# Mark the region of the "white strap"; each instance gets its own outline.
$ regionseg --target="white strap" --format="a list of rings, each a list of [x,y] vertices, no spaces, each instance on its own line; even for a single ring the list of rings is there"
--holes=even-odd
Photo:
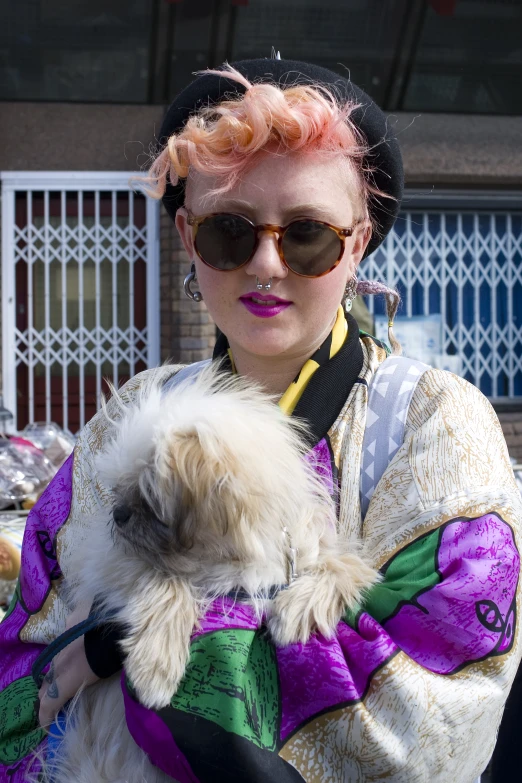
[[[403,442],[405,424],[410,403],[418,381],[422,375],[429,367],[423,363],[404,357],[391,356],[381,363],[370,383],[366,422],[362,453],[360,489],[362,518],[365,517],[371,498],[380,479]],[[163,392],[166,393],[185,380],[195,376],[211,363],[211,358],[185,366],[164,384]]]
[[[166,393],[183,381],[189,378],[197,376],[201,371],[211,363],[212,359],[208,359],[184,366],[176,373],[169,378],[163,386],[162,393]]]
[[[360,496],[362,518],[364,519],[372,496],[383,474],[404,440],[404,429],[410,403],[417,384],[421,376],[429,367],[421,362],[400,356],[390,356],[379,366],[370,383],[366,421],[361,460]]]

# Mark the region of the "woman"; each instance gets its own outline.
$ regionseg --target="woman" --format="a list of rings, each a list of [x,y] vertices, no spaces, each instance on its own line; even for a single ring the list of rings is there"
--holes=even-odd
[[[184,692],[154,724],[176,745],[176,760],[157,761],[179,781],[372,781],[470,783],[483,771],[491,754],[500,717],[520,656],[520,632],[516,619],[519,561],[517,545],[522,508],[500,428],[490,405],[474,387],[448,373],[424,367],[398,391],[412,390],[410,404],[401,411],[404,442],[395,444],[381,480],[360,497],[361,473],[373,476],[375,443],[362,441],[376,414],[368,408],[368,386],[388,355],[381,343],[360,334],[348,311],[357,291],[388,290],[377,284],[357,287],[356,274],[360,261],[380,244],[396,218],[402,190],[401,157],[380,110],[357,87],[327,70],[303,63],[256,59],[200,76],[174,101],[160,133],[165,145],[152,167],[146,184],[152,196],[162,197],[194,266],[185,289],[196,302],[203,298],[221,333],[214,355],[228,358],[230,371],[249,376],[280,397],[281,408],[308,421],[311,448],[328,479],[339,484],[339,531],[363,541],[384,578],[357,612],[345,617],[331,643],[317,636],[306,645],[276,650],[268,663],[256,659],[253,642],[228,667],[226,689],[211,665],[188,676]],[[110,505],[108,490],[98,485],[92,464],[106,437],[104,421],[97,415],[81,434],[72,460],[63,468],[29,519],[20,587],[0,632],[1,677],[0,686],[0,781],[24,781],[29,755],[45,741],[34,706],[38,693],[29,673],[42,645],[89,613],[79,606],[70,617],[59,595],[60,576],[68,571],[68,552],[88,534],[89,516],[99,503]],[[73,643],[56,657],[40,695],[40,725],[46,725],[79,687],[120,669],[116,630],[105,628]],[[143,724],[134,737],[153,758],[161,756],[161,740]],[[391,383],[392,364],[384,364],[377,389],[382,397]],[[205,637],[216,661],[225,631]],[[130,400],[144,381],[141,375],[128,383],[124,393]]]

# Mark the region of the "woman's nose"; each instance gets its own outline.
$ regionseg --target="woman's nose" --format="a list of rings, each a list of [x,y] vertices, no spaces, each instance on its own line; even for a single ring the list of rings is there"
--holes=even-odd
[[[270,278],[283,278],[287,276],[288,272],[280,257],[278,247],[278,237],[276,233],[272,231],[265,231],[260,234],[258,247],[254,255],[246,267],[247,274],[258,277],[262,280]]]

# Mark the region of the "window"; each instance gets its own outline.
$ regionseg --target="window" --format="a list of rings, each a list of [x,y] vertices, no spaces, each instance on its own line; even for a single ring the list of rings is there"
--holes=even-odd
[[[273,47],[286,59],[308,60],[350,77],[388,111],[412,111],[508,114],[522,114],[520,75],[522,71],[522,0],[49,0],[0,0],[6,18],[0,21],[0,99],[35,101],[82,101],[168,104],[197,71],[239,59],[270,57]]]
[[[382,102],[385,96],[388,78],[398,40],[405,3],[398,0],[288,0],[283,3],[278,0],[251,0],[237,6],[231,54],[232,60],[248,59],[263,56],[269,57],[272,46],[281,52],[282,58],[310,61],[345,75],[350,74],[353,81],[374,97],[377,102]]]
[[[147,96],[151,17],[149,0],[22,0],[2,0],[7,13],[0,32],[0,69],[1,99],[12,100],[146,102]]]
[[[455,358],[454,371],[476,385],[486,396],[495,398],[518,397],[522,396],[522,213],[519,208],[495,209],[493,194],[490,199],[490,210],[486,211],[482,203],[473,208],[474,194],[468,193],[462,200],[467,206],[455,204],[454,208],[411,208],[400,214],[393,229],[379,249],[361,264],[361,275],[368,279],[382,280],[401,291],[402,304],[398,314],[410,317],[440,315],[442,324],[442,350],[444,355]],[[384,313],[383,297],[368,297],[370,311],[381,317]],[[448,204],[451,199],[448,192],[442,199]]]
[[[403,102],[398,108],[411,111],[512,114],[522,114],[522,92],[520,85],[522,66],[522,3],[518,0],[432,0],[426,7],[417,49],[412,52],[412,64]]]

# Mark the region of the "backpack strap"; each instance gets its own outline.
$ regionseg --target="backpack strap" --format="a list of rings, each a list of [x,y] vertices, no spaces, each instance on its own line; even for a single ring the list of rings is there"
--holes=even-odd
[[[34,681],[38,689],[42,686],[44,678],[43,670],[48,666],[56,655],[81,636],[101,624],[110,621],[110,614],[102,618],[95,614],[91,614],[88,618],[73,626],[62,633],[46,646],[33,663],[31,673]]]
[[[192,377],[196,377],[205,367],[209,366],[212,360],[211,359],[207,359],[198,362],[183,366],[179,371],[169,377],[163,386],[162,393],[166,393],[177,386],[181,382]]]
[[[405,424],[410,403],[419,378],[430,366],[415,360],[398,356],[390,356],[382,362],[370,382],[366,422],[362,453],[360,491],[362,519],[366,514],[371,498],[380,479],[403,442]],[[187,379],[194,378],[212,362],[208,359],[185,366],[165,382],[162,392],[166,393]]]
[[[430,367],[422,362],[399,356],[389,356],[380,365],[370,382],[366,420],[362,451],[361,464],[360,492],[361,514],[364,520],[373,494],[384,472],[404,441],[404,430],[410,404],[419,379]]]

